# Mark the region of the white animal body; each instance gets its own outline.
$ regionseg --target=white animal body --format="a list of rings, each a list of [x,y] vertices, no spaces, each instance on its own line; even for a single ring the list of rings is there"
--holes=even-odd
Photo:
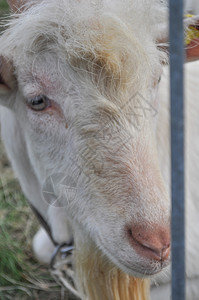
[[[163,30],[167,17],[167,6],[163,1],[86,1],[48,0],[29,2],[20,8],[17,15],[13,17],[7,30],[0,39],[0,102],[2,106],[0,112],[2,136],[8,155],[25,194],[30,202],[39,212],[49,225],[54,239],[58,243],[69,242],[73,237],[77,245],[90,244],[101,251],[108,261],[130,275],[139,277],[152,276],[161,271],[169,264],[170,248],[170,213],[169,186],[168,113],[165,81],[157,97],[158,82],[163,70],[162,63],[167,61],[167,56],[159,43],[165,35]],[[187,145],[187,181],[188,217],[196,222],[193,228],[188,221],[188,275],[191,280],[190,288],[198,277],[197,255],[199,244],[197,240],[197,173],[196,159],[199,155],[196,136],[197,132],[197,102],[194,97],[199,93],[196,82],[199,74],[197,63],[189,66],[190,72],[189,86],[192,90],[187,102],[191,104],[187,109],[188,138]],[[45,232],[41,229],[34,239],[34,249],[39,259],[48,263],[54,247]],[[188,290],[189,300],[194,300],[196,294],[192,289]],[[157,299],[158,289],[153,289],[153,298]],[[169,279],[165,279],[167,292]],[[47,190],[48,198],[41,192]],[[58,185],[60,177],[65,181]],[[12,9],[16,9],[16,3],[12,4]],[[45,248],[45,256],[41,251]]]

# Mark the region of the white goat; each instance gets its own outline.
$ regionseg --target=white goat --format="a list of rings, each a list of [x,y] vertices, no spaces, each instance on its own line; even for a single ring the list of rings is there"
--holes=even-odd
[[[164,27],[167,17],[166,2],[157,0],[107,1],[35,0],[18,6],[16,1],[9,2],[16,13],[11,20],[8,28],[0,39],[1,68],[0,73],[0,92],[2,136],[10,159],[26,196],[50,227],[53,238],[57,243],[70,242],[74,237],[75,253],[76,283],[83,299],[124,299],[147,299],[147,281],[136,279],[132,276],[140,277],[151,276],[161,271],[169,264],[170,248],[170,224],[169,179],[168,122],[167,118],[168,112],[164,87],[163,95],[155,97],[162,70],[162,64],[167,62],[166,54],[159,43],[165,36]],[[188,212],[197,225],[196,197],[197,185],[194,181],[198,175],[195,159],[198,155],[189,149],[188,159],[187,196],[190,202]],[[34,239],[34,249],[39,259],[48,263],[54,247],[45,231],[40,231]],[[188,253],[194,261],[188,261],[188,276],[195,278],[199,275],[195,264],[198,244],[194,228],[188,227]],[[197,125],[191,123],[198,120],[193,117],[188,121],[188,139],[195,139]],[[196,113],[197,102],[191,97],[189,113]],[[198,50],[188,52],[189,60],[199,57]],[[158,106],[160,106],[160,117],[157,129],[157,140],[155,134]],[[197,64],[190,65],[196,80]],[[189,299],[196,299],[191,289]],[[195,145],[191,141],[187,144],[193,149]],[[48,198],[41,192],[45,189],[48,193]],[[67,185],[73,191],[69,196]],[[53,179],[53,186],[49,184],[49,178]],[[46,244],[50,252],[46,256]],[[61,176],[62,184],[57,184]]]

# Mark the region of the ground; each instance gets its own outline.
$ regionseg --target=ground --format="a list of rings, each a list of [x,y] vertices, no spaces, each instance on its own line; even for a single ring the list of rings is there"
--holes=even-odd
[[[59,286],[56,283],[50,275],[48,268],[38,263],[33,254],[31,246],[32,238],[39,226],[37,221],[27,203],[25,197],[22,192],[19,184],[13,173],[5,152],[4,148],[0,140],[0,300],[9,299],[18,299],[22,300],[27,299],[46,299],[50,300],[55,299],[72,299],[72,296],[67,296],[67,293]],[[0,0],[0,24],[4,17],[9,12],[5,0]]]

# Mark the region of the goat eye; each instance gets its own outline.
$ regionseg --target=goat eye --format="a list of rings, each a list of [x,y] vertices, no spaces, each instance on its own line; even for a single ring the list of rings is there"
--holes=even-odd
[[[161,75],[158,80],[158,83],[160,83],[161,79]]]
[[[27,103],[30,108],[36,111],[42,111],[46,109],[50,105],[50,101],[47,97],[43,95],[38,95],[40,96],[37,96],[31,99],[28,99]]]

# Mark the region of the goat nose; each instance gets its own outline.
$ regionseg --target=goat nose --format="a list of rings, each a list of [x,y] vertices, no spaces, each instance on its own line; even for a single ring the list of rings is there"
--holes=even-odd
[[[158,261],[162,261],[162,262],[168,259],[170,252],[170,231],[169,226],[166,228],[158,226],[158,225],[148,228],[145,226],[141,226],[135,225],[128,229],[128,231],[129,239],[130,243],[136,252],[143,257],[149,258],[149,259]]]

